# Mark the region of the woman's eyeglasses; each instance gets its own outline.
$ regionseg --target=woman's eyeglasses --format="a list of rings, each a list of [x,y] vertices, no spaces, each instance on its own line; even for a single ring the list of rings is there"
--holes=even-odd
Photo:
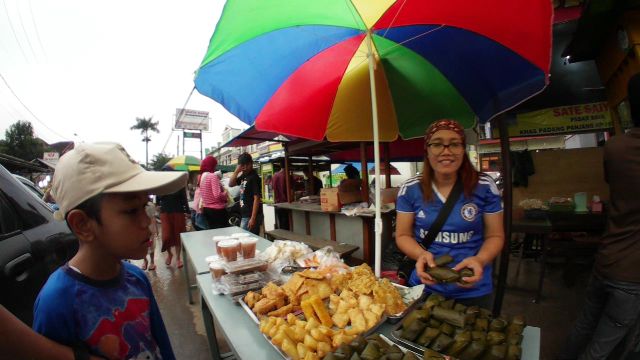
[[[457,155],[463,153],[465,149],[464,143],[458,142],[454,142],[447,144],[440,143],[434,142],[436,143],[430,143],[426,145],[431,151],[434,155],[438,155],[442,153],[447,147],[451,153]]]

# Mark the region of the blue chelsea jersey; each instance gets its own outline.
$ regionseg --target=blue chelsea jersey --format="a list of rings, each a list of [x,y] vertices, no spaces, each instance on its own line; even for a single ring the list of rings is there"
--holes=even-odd
[[[464,259],[477,254],[484,241],[484,226],[483,215],[497,213],[503,211],[500,193],[493,179],[488,175],[481,173],[478,184],[470,197],[461,195],[434,241],[428,249],[436,258],[446,254],[451,255],[455,261],[447,266],[453,267]],[[396,207],[397,211],[414,214],[414,238],[420,242],[424,241],[430,227],[436,219],[446,200],[437,190],[433,184],[434,200],[428,202],[424,201],[420,181],[421,175],[417,175],[405,181],[399,190]],[[472,288],[462,288],[455,284],[439,284],[432,286],[427,286],[428,291],[439,293],[448,298],[471,298],[486,295],[492,292],[492,284],[491,280],[492,266],[488,264],[484,269],[483,278]],[[414,270],[409,280],[410,286],[420,284],[420,280]]]

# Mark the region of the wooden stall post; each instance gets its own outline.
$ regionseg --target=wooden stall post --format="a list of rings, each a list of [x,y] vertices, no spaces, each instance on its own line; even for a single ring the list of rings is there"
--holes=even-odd
[[[289,169],[289,157],[288,144],[283,142],[284,154],[284,163],[285,177],[286,189],[287,203],[291,203],[293,198],[292,194],[291,183],[291,175]],[[294,231],[292,211],[288,210],[289,226],[289,231]]]

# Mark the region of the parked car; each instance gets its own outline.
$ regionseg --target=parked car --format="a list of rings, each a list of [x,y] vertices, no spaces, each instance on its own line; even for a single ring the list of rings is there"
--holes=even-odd
[[[33,305],[39,292],[51,273],[74,256],[78,248],[78,241],[64,222],[56,221],[53,217],[53,210],[37,196],[32,193],[0,164],[0,303],[24,322],[31,326],[33,318]]]
[[[12,175],[20,182],[32,193],[37,197],[42,200],[44,196],[44,192],[39,188],[30,180],[22,176],[15,174]]]

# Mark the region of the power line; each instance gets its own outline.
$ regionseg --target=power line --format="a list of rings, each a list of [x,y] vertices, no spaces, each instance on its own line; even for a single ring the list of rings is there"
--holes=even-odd
[[[3,0],[2,0],[4,9],[11,29],[15,39],[26,62],[28,63],[29,62],[24,51],[20,42],[17,36],[11,20],[9,14],[7,6],[5,1]]]
[[[69,140],[67,137],[60,134],[48,126],[35,115],[18,96],[11,87],[7,81],[1,73],[0,72],[0,77],[3,81],[7,87],[18,101],[33,117],[38,122],[52,133],[56,135],[64,140]]]
[[[184,109],[186,109],[186,107],[192,95],[195,90],[195,86],[194,86],[188,96],[182,108],[182,110],[178,116],[177,114],[177,117],[176,122],[177,122],[183,118],[184,114]],[[171,131],[168,136],[162,149],[162,153],[164,153],[166,148],[173,133],[173,127],[172,125],[171,130]],[[176,156],[178,155],[177,153]]]
[[[31,50],[33,54],[34,58],[37,63],[38,59],[38,58],[36,53],[31,43],[30,39],[28,35],[25,27],[24,24],[19,7],[19,5],[15,5],[18,7],[16,7],[18,14],[19,21],[23,31],[29,47]]]
[[[35,17],[33,13],[31,4],[31,0],[28,0],[28,4],[32,22],[35,30],[36,36],[37,39],[41,49],[46,61],[47,58],[45,49],[42,43],[39,33],[38,28],[36,24]]]

